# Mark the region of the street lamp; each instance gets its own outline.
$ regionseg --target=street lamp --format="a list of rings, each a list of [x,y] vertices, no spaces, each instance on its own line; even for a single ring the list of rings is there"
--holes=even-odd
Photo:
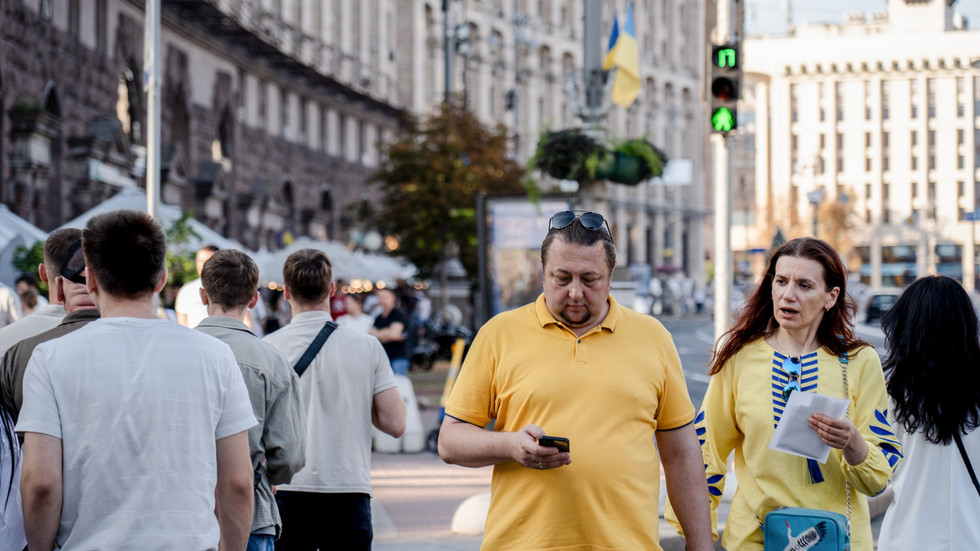
[[[818,239],[818,211],[820,203],[823,201],[825,193],[821,187],[807,193],[808,200],[813,206],[813,237]]]

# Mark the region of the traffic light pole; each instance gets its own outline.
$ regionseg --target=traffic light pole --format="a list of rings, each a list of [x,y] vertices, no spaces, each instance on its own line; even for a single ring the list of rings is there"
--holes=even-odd
[[[731,157],[728,145],[727,133],[713,133],[711,137],[713,158],[714,226],[714,258],[715,262],[714,285],[715,294],[714,307],[714,328],[716,345],[730,326],[733,276],[732,270],[733,258],[731,247]],[[717,0],[716,7],[714,37],[707,36],[708,51],[710,55],[712,41],[716,44],[724,44],[732,37],[732,28],[733,0]],[[709,69],[707,89],[710,106],[712,73]],[[709,107],[709,118],[713,114]],[[737,15],[742,10],[735,10]],[[709,1],[708,10],[712,7]]]

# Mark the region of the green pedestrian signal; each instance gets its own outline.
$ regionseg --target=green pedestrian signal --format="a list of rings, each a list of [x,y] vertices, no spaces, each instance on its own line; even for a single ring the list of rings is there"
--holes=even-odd
[[[740,90],[741,64],[738,44],[725,44],[723,45],[712,45],[707,84],[709,95],[709,112],[713,132],[726,133],[734,130],[737,126],[737,102]]]
[[[711,120],[714,131],[719,132],[728,132],[735,128],[735,117],[732,111],[726,107],[720,107],[712,113]]]
[[[729,47],[719,48],[716,54],[716,63],[718,68],[730,68],[734,69],[738,67],[737,62],[737,52],[735,48]]]

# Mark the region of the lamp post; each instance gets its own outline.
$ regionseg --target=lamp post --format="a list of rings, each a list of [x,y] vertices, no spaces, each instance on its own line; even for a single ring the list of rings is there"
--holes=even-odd
[[[821,187],[807,193],[808,200],[813,206],[813,237],[818,239],[818,212],[820,203],[823,201],[825,193]]]

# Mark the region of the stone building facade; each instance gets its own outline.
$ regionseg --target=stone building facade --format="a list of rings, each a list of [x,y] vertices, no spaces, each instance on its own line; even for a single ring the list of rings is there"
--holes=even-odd
[[[376,72],[369,62],[323,43],[320,33],[307,34],[298,22],[298,2],[250,1],[163,0],[161,32],[161,193],[163,202],[180,206],[214,229],[254,249],[279,247],[286,233],[343,240],[355,224],[352,204],[374,196],[365,180],[379,161],[376,143],[397,128],[406,114],[390,101],[390,80],[363,78]],[[145,171],[146,100],[143,88],[143,2],[134,0],[0,0],[0,201],[42,229],[51,230],[115,193],[120,188],[141,185]],[[365,13],[378,12],[390,2],[376,1],[346,4],[346,8]],[[321,13],[321,2],[305,2],[304,6]]]

